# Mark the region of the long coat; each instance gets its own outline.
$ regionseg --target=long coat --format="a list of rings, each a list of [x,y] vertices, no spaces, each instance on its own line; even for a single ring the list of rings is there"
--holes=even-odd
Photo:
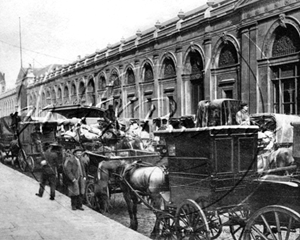
[[[64,164],[64,170],[69,180],[68,183],[68,192],[70,197],[75,196],[86,193],[85,192],[85,184],[86,174],[84,166],[81,161],[79,159],[80,165],[78,164],[78,160],[76,159],[74,155],[70,155],[66,157],[66,160]],[[80,170],[79,168],[81,164],[82,174],[82,176],[80,176]],[[72,180],[76,179],[75,180],[75,181]]]
[[[42,167],[43,171],[48,174],[52,174],[55,175],[57,174],[58,162],[58,154],[56,152],[52,152],[48,150],[44,154],[45,159],[47,162],[47,164]]]

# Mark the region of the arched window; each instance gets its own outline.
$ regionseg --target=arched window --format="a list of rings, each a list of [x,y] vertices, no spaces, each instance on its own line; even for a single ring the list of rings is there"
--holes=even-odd
[[[290,25],[285,26],[287,27],[283,27],[279,26],[275,31],[275,37],[272,50],[272,56],[276,57],[281,56],[287,55],[293,53],[299,52],[300,48],[300,39],[298,33],[295,28]]]
[[[90,92],[88,93],[93,92],[95,91],[94,82],[92,79],[88,82],[87,91]]]
[[[128,68],[126,72],[126,83],[129,84],[134,84],[135,82],[135,76],[133,71],[132,68]]]
[[[105,90],[106,86],[106,81],[104,76],[100,76],[98,82],[98,89],[101,90]]]
[[[64,92],[64,97],[65,99],[68,98],[69,94],[67,85],[66,87],[65,85]]]
[[[110,77],[110,81],[111,85],[113,85],[115,87],[119,87],[121,86],[121,82],[117,73],[115,72],[113,72]]]
[[[79,89],[79,96],[82,97],[85,95],[85,87],[83,82],[80,82]]]
[[[152,81],[154,79],[153,75],[153,71],[151,65],[148,63],[147,62],[144,66],[144,74],[143,78],[145,82],[150,81]]]
[[[218,62],[219,67],[223,67],[233,65],[238,63],[238,59],[237,52],[234,46],[231,42],[226,42],[228,43],[224,44],[221,50],[219,58],[219,64]]]
[[[166,58],[163,63],[163,77],[165,78],[172,77],[176,76],[176,72],[174,63],[172,59],[170,58]]]
[[[300,65],[298,61],[294,62],[286,62],[286,58],[291,54],[298,53],[300,50],[300,40],[299,35],[295,28],[291,25],[287,24],[286,27],[278,26],[274,32],[275,36],[273,41],[272,52],[272,57],[282,57],[281,65],[276,65],[271,68],[272,72],[271,79],[273,83],[273,110],[275,113],[294,114],[299,114],[300,112],[299,85],[300,77]]]
[[[76,96],[76,85],[74,84],[72,84],[71,89],[71,96]]]
[[[191,113],[194,114],[196,113],[198,104],[199,102],[200,101],[204,99],[204,84],[203,67],[203,63],[202,58],[199,52],[195,50],[191,50],[189,54],[186,63],[187,71],[190,75],[189,76],[191,85],[191,89],[190,93],[191,99],[190,103],[191,105]]]

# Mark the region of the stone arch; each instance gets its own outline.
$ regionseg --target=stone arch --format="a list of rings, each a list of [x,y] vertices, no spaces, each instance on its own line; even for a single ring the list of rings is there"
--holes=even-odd
[[[164,53],[160,60],[160,72],[159,74],[160,78],[176,77],[177,64],[177,60],[174,54],[170,52],[166,52],[168,53]]]
[[[285,17],[285,14],[280,16],[284,16],[284,19],[280,18],[275,21],[274,22],[269,29],[265,37],[263,42],[262,53],[261,58],[270,58],[272,55],[273,45],[277,34],[279,29],[283,27],[283,28],[292,29],[298,34],[298,39],[300,35],[300,24],[298,20],[292,17]]]
[[[185,99],[187,107],[187,111],[191,114],[196,114],[197,108],[199,101],[200,101],[205,99],[204,92],[204,87],[205,89],[204,82],[204,57],[203,50],[198,45],[194,44],[190,44],[190,45],[185,54],[183,58],[183,79],[186,91],[190,93]]]
[[[109,81],[109,85],[115,87],[121,87],[121,83],[122,85],[120,78],[120,73],[117,68],[116,68],[112,69],[112,70],[110,74]]]
[[[62,88],[63,87],[59,86],[58,86],[57,90],[58,88],[57,93],[57,97],[59,104],[62,104],[62,97],[63,99],[62,92]]]
[[[141,65],[141,73],[140,80],[141,78],[143,82],[153,81],[154,79],[154,66],[153,62],[149,59],[145,59]]]
[[[218,40],[214,48],[213,53],[212,64],[212,68],[216,68],[219,67],[220,60],[220,56],[223,52],[224,53],[226,57],[226,51],[225,53],[222,51],[226,50],[225,51],[227,50],[227,55],[230,55],[234,50],[236,55],[236,63],[238,63],[240,62],[238,53],[240,52],[240,46],[238,41],[235,37],[230,34],[224,33]]]
[[[101,71],[103,72],[98,73],[96,80],[97,78],[97,85],[98,85],[97,89],[100,90],[105,90],[107,83],[106,81],[107,77],[105,73],[106,72]]]
[[[56,96],[56,90],[54,86],[53,85],[51,92],[52,103],[53,102],[55,102],[56,98],[57,94]]]
[[[75,82],[74,81],[71,85],[71,97],[73,97],[77,95],[77,90]]]
[[[135,77],[134,68],[132,64],[128,64],[130,65],[126,66],[125,71],[124,69],[125,75],[125,84],[135,84]]]
[[[204,55],[204,51],[203,50],[199,45],[195,44],[194,44],[190,46],[185,53],[183,59],[183,74],[192,74],[192,67],[193,67],[191,63],[188,62],[190,62],[191,54],[198,55],[201,59],[201,61],[204,69],[205,64],[204,59],[205,59]]]
[[[85,84],[83,80],[82,79],[79,83],[78,91],[79,101],[81,101],[81,103],[85,103],[86,97],[85,98],[86,93],[86,89]]]
[[[95,84],[94,79],[91,75],[88,79],[87,88],[87,97],[88,95],[87,103],[93,105],[93,106],[96,105],[95,92]]]
[[[68,103],[69,99],[69,89],[68,85],[65,85],[63,91],[63,103],[66,104]]]

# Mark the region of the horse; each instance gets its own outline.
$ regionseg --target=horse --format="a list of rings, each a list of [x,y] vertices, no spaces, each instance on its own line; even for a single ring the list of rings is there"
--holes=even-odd
[[[266,171],[266,170],[290,166],[294,163],[294,159],[292,153],[292,149],[290,148],[280,148],[276,150],[271,150],[265,153],[261,154],[258,158],[258,172]]]
[[[138,227],[137,212],[137,205],[140,199],[137,194],[140,196],[148,196],[152,203],[154,209],[159,209],[161,202],[161,197],[160,192],[169,190],[168,189],[167,173],[163,167],[154,166],[150,166],[146,163],[137,163],[137,162],[130,164],[124,160],[113,160],[109,161],[103,161],[99,163],[98,170],[98,174],[97,178],[102,181],[102,187],[104,182],[109,182],[112,177],[112,174],[114,174],[118,180],[118,183],[122,191],[124,199],[125,199],[130,219],[130,228],[136,231]],[[158,218],[152,231],[151,236],[156,236],[158,229]],[[108,189],[102,189],[101,195],[107,195],[106,199],[109,199],[108,193]]]

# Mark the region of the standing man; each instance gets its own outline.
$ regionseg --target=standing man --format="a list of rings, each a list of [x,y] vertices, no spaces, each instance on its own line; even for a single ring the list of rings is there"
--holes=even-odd
[[[77,149],[73,150],[73,155],[67,155],[66,158],[64,165],[65,174],[66,174],[69,180],[68,188],[68,192],[71,199],[71,204],[72,210],[84,210],[82,206],[83,196],[85,192],[86,176],[85,168],[81,158],[84,152],[84,150],[80,148],[75,148]]]
[[[56,180],[57,176],[58,160],[58,156],[57,152],[54,151],[56,147],[60,146],[55,143],[53,143],[46,146],[45,153],[43,150],[41,145],[42,156],[45,158],[41,162],[42,168],[42,172],[40,186],[38,193],[36,193],[37,196],[42,197],[44,192],[47,181],[49,182],[50,190],[50,200],[54,200],[55,198]]]
[[[237,112],[236,117],[236,122],[240,125],[250,125],[250,117],[248,111],[248,104],[246,103],[242,103],[241,106],[241,110]]]

